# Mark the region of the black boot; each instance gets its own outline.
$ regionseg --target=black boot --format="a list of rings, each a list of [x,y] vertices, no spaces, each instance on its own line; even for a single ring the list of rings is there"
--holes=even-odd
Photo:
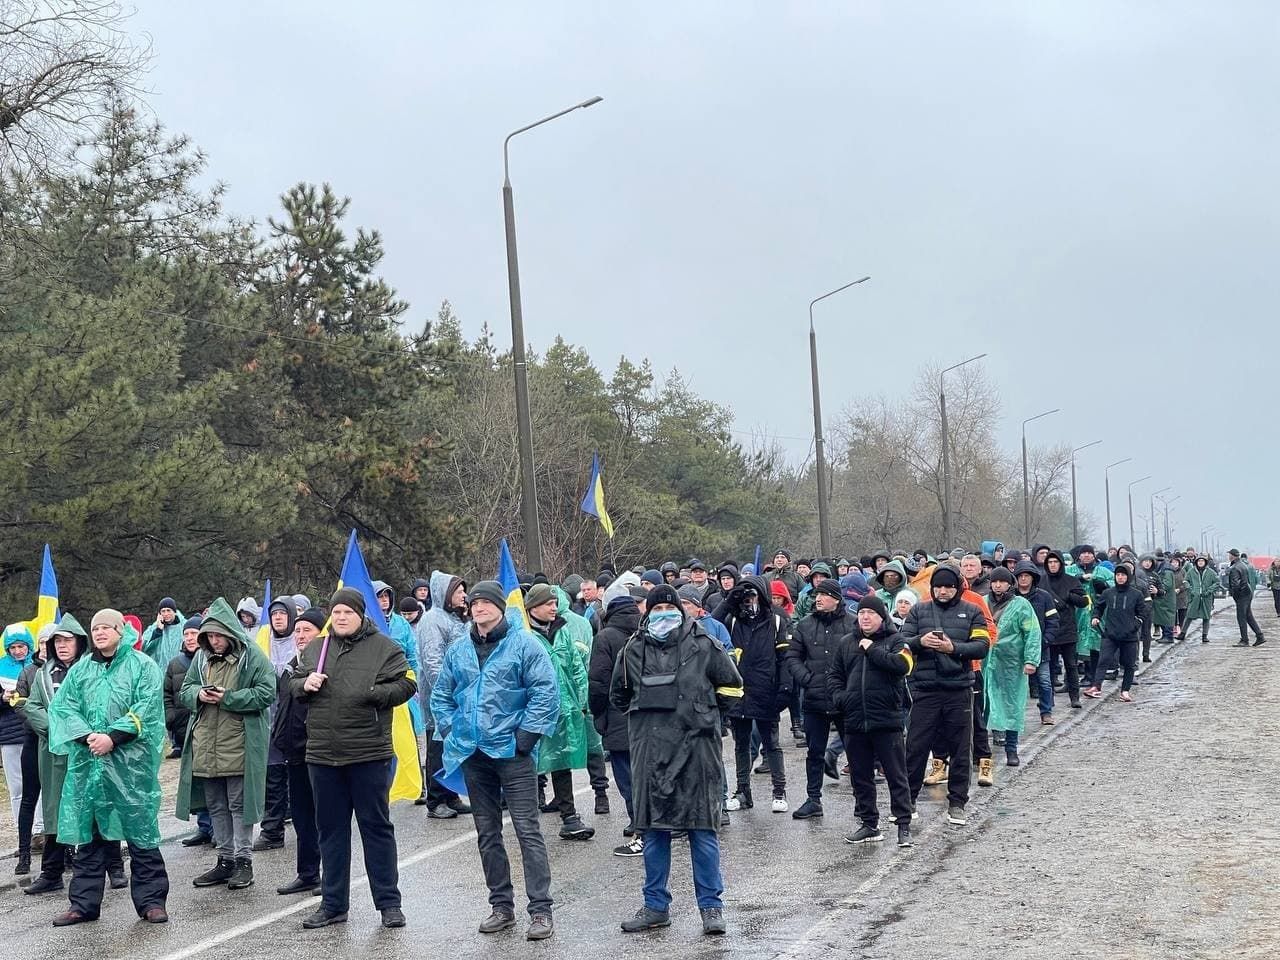
[[[232,890],[246,889],[254,884],[252,861],[247,859],[235,859],[234,864],[234,870],[228,881],[228,888]]]
[[[19,851],[13,874],[20,876],[24,876],[30,874],[31,862],[31,856],[29,851]]]
[[[208,887],[227,883],[235,872],[235,861],[229,858],[219,857],[215,866],[211,869],[193,879],[193,887]]]
[[[24,889],[24,894],[29,895],[37,895],[57,891],[62,891],[64,888],[64,883],[61,876],[55,878],[42,874]]]
[[[425,766],[420,769],[422,769],[422,778],[423,786],[421,795],[414,801],[414,806],[425,806],[428,804],[427,793],[427,788],[430,781],[430,775]]]

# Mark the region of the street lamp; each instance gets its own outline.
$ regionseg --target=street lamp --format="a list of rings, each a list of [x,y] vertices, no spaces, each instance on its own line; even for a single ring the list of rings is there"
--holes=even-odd
[[[1172,552],[1172,541],[1170,523],[1170,506],[1174,503],[1181,499],[1181,495],[1167,500],[1160,498],[1160,501],[1164,508],[1164,549],[1168,552]]]
[[[1203,528],[1200,533],[1200,547],[1202,553],[1207,553],[1206,535],[1214,529],[1214,525],[1210,524]]]
[[[514,131],[505,138],[503,146],[504,180],[502,189],[513,347],[512,352],[515,386],[516,413],[518,424],[518,448],[521,477],[521,512],[525,535],[526,569],[533,573],[542,570],[542,556],[533,457],[532,433],[516,239],[513,197],[509,174],[508,146],[513,137],[579,109],[584,109],[603,101],[598,95]]]
[[[1137,549],[1134,545],[1136,538],[1134,532],[1134,518],[1132,500],[1132,487],[1135,485],[1150,479],[1152,475],[1148,475],[1130,482],[1128,486],[1128,505],[1130,534],[1129,545],[1131,549]]]
[[[1055,408],[1022,421],[1022,455],[1023,477],[1024,511],[1024,528],[1025,546],[1030,549],[1031,543],[1028,466],[1026,435],[1026,424],[1058,412],[1060,408]]]
[[[1110,492],[1109,483],[1109,472],[1112,468],[1132,461],[1132,457],[1120,460],[1108,465],[1105,469],[1104,476],[1106,487],[1106,508],[1107,530],[1107,546],[1109,551],[1113,546],[1111,516]]]
[[[819,525],[820,549],[823,558],[829,558],[833,555],[830,539],[828,493],[826,478],[826,468],[821,416],[816,337],[813,319],[813,308],[815,304],[844,290],[869,280],[870,276],[865,276],[811,300],[809,307],[809,337],[813,406]]]
[[[1076,448],[1071,451],[1072,518],[1073,546],[1080,543],[1078,528],[1078,514],[1076,477],[1075,454],[1096,445],[1100,444],[1103,440],[1097,440]]]
[[[1150,527],[1151,537],[1149,547],[1149,552],[1154,553],[1156,548],[1155,541],[1155,499],[1161,494],[1173,489],[1172,485],[1152,493],[1149,498],[1150,522]]]
[[[984,358],[988,355],[984,353],[943,369],[939,374],[942,446],[943,490],[943,541],[947,549],[951,549],[953,545],[952,531],[951,484],[949,458],[949,434],[946,405],[945,384],[945,374],[973,362]]]

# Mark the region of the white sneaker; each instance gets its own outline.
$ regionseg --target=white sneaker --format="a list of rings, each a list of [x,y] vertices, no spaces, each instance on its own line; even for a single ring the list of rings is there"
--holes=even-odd
[[[775,813],[783,813],[788,811],[789,805],[785,796],[773,798],[771,810]]]
[[[736,794],[727,799],[725,803],[725,809],[729,811],[738,811],[742,809],[740,800]]]

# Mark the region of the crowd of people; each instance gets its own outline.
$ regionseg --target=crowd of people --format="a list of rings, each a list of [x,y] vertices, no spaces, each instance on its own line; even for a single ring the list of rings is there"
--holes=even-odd
[[[964,827],[972,782],[993,786],[995,748],[1015,767],[1031,701],[1042,725],[1053,725],[1062,694],[1072,709],[1119,679],[1119,701],[1132,702],[1136,664],[1157,644],[1209,638],[1209,619],[1222,583],[1214,560],[1193,550],[1137,556],[1126,546],[1101,553],[1086,543],[1066,552],[1039,544],[1024,553],[994,544],[988,552],[879,551],[859,558],[797,559],[782,549],[761,569],[729,562],[710,570],[700,560],[522,583],[522,612],[502,585],[435,571],[398,600],[387,582],[372,584],[388,632],[375,628],[361,591],[341,587],[321,608],[304,595],[275,597],[264,614],[255,599],[215,599],[188,618],[166,597],[148,627],[111,608],[92,614],[87,632],[69,611],[34,635],[22,624],[6,627],[0,664],[0,746],[19,842],[15,872],[26,875],[41,856],[27,896],[67,892],[69,904],[52,923],[67,926],[97,920],[107,886],[128,889],[140,919],[165,923],[170,879],[160,850],[161,764],[166,756],[179,762],[175,816],[197,822],[184,847],[211,848],[210,868],[190,880],[197,887],[251,888],[254,854],[283,847],[288,822],[295,834],[296,878],[277,893],[320,897],[302,925],[309,930],[347,921],[353,820],[360,832],[371,896],[385,927],[404,927],[389,793],[394,773],[393,711],[406,704],[417,734],[424,789],[416,801],[433,820],[472,815],[490,912],[478,928],[489,935],[516,926],[516,904],[502,821],[508,816],[520,850],[531,941],[553,936],[551,865],[540,815],[558,814],[560,840],[579,843],[595,839],[574,802],[573,771],[586,771],[597,814],[609,813],[609,772],[628,814],[615,856],[644,859],[643,903],[620,927],[630,933],[669,925],[672,840],[687,840],[698,909],[707,935],[725,933],[719,839],[735,812],[754,808],[753,775],[768,775],[770,810],[802,821],[822,818],[824,781],[847,777],[856,798],[850,844],[883,842],[877,785],[884,782],[898,846],[910,848],[918,798],[925,785],[945,786],[948,823]],[[1265,642],[1250,609],[1259,572],[1235,549],[1224,573],[1244,647]],[[780,732],[784,712],[804,757],[804,799],[793,810]],[[1280,615],[1279,560],[1266,573]]]

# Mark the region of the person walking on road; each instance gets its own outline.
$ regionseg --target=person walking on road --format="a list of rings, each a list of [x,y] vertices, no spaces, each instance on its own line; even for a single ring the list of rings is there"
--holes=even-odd
[[[435,736],[443,741],[443,766],[447,778],[462,770],[473,812],[481,862],[492,912],[479,926],[480,933],[492,934],[515,926],[514,901],[510,864],[501,834],[504,800],[520,846],[530,918],[527,939],[544,941],[553,935],[550,863],[540,827],[537,794],[536,752],[540,739],[555,732],[561,709],[555,666],[545,644],[525,628],[506,619],[506,593],[496,580],[476,583],[468,597],[471,624],[468,641],[454,643],[447,649],[430,701],[436,725]]]
[[[160,847],[159,811],[161,792],[158,775],[166,743],[161,671],[152,659],[122,641],[126,622],[119,611],[104,608],[92,617],[90,634],[92,651],[74,663],[49,707],[49,748],[52,754],[66,757],[66,775],[58,811],[58,842],[76,846],[69,894],[70,908],[52,921],[55,926],[69,926],[99,919],[111,849],[126,840],[130,855],[130,894],[137,915],[150,924],[166,923],[169,882]]]
[[[905,681],[915,665],[912,654],[879,598],[870,594],[859,601],[855,629],[838,641],[825,682],[833,709],[841,716],[845,749],[855,800],[855,814],[862,826],[844,839],[852,844],[883,841],[880,829],[874,766],[879,763],[887,780],[891,812],[897,827],[899,847],[911,847],[912,804],[903,732],[910,704]]]
[[[721,808],[721,737],[719,696],[740,696],[742,680],[727,651],[695,621],[685,615],[675,589],[663,584],[649,593],[647,616],[635,636],[626,644],[612,672],[610,700],[615,708],[627,712],[633,783],[635,827],[644,833],[644,905],[620,926],[629,933],[669,926],[671,845],[673,831],[685,832],[689,843],[695,892],[705,935],[725,934],[718,834]]]
[[[1100,698],[1107,671],[1111,670],[1118,659],[1123,675],[1120,699],[1125,702],[1132,702],[1131,690],[1138,656],[1138,647],[1145,625],[1143,606],[1147,601],[1136,581],[1133,565],[1126,561],[1118,563],[1114,572],[1115,584],[1100,596],[1094,608],[1092,626],[1101,633],[1102,645],[1099,660],[1095,668],[1090,687],[1084,691],[1084,695],[1093,699]]]
[[[192,811],[208,810],[217,860],[214,867],[192,880],[195,887],[227,886],[231,890],[244,889],[254,884],[252,859],[253,827],[263,816],[266,792],[270,709],[276,699],[276,674],[266,656],[249,639],[228,602],[220,597],[213,602],[200,627],[199,644],[178,696],[191,717],[184,742],[176,815],[187,821]]]
[[[1254,596],[1254,589],[1252,577],[1256,575],[1237,549],[1230,549],[1229,554],[1231,561],[1227,576],[1228,592],[1235,604],[1238,625],[1241,639],[1235,646],[1249,647],[1248,630],[1252,630],[1255,637],[1253,646],[1260,646],[1266,641],[1252,612],[1252,603]]]
[[[1211,558],[1201,555],[1186,567],[1185,578],[1187,589],[1187,611],[1183,623],[1183,637],[1189,637],[1193,626],[1198,620],[1201,624],[1201,643],[1209,643],[1209,628],[1220,580]]]
[[[1266,574],[1266,581],[1268,589],[1271,590],[1277,616],[1280,616],[1280,558],[1274,558],[1271,563]]]
[[[301,654],[299,670],[291,682],[293,696],[307,707],[307,762],[315,797],[322,866],[322,904],[303,923],[304,928],[313,929],[346,922],[350,895],[351,825],[353,814],[360,830],[365,867],[375,908],[380,911],[384,928],[403,927],[395,834],[388,808],[393,768],[392,711],[412,698],[417,690],[401,645],[378,630],[367,616],[364,595],[345,586],[334,593],[330,602],[330,633],[327,639],[312,643]]]

